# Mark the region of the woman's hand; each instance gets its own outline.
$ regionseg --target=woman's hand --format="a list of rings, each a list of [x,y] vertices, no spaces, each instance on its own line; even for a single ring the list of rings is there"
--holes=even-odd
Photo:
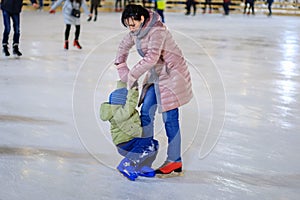
[[[126,63],[121,63],[123,64],[120,64],[116,66],[117,68],[118,73],[120,78],[122,82],[126,83],[128,79],[127,77],[129,72],[129,68],[127,67]]]

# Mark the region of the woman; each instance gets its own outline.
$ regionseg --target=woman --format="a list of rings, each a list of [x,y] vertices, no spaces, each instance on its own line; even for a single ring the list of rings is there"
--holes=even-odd
[[[79,43],[80,27],[80,14],[77,18],[71,14],[73,9],[80,10],[81,5],[87,15],[91,17],[92,15],[89,11],[87,6],[86,4],[86,0],[58,0],[51,8],[49,12],[51,13],[55,13],[55,9],[63,3],[61,2],[65,2],[63,6],[63,9],[64,21],[66,25],[65,34],[64,33],[65,38],[64,49],[68,50],[69,46],[69,37],[71,26],[71,25],[75,25],[75,36],[74,40],[73,45],[79,49],[83,49]]]
[[[143,137],[154,137],[154,116],[157,108],[162,115],[168,140],[167,158],[164,164],[160,168],[156,170],[156,174],[168,174],[172,172],[182,172],[181,147],[181,137],[179,123],[179,113],[178,108],[187,103],[192,99],[192,91],[190,74],[185,60],[181,51],[175,42],[171,34],[165,25],[161,22],[158,14],[152,11],[146,9],[139,5],[127,5],[122,14],[121,21],[124,26],[129,28],[130,32],[121,41],[115,62],[120,77],[123,82],[127,82],[127,87],[130,89],[141,76],[146,73],[143,85],[141,116],[141,122],[143,129]],[[135,45],[138,52],[143,58],[129,70],[126,63],[130,49]]]

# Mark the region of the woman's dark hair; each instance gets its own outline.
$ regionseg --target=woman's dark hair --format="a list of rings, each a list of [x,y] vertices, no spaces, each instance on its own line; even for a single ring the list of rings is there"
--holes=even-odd
[[[144,19],[145,21],[150,17],[149,14],[148,10],[140,5],[130,4],[126,6],[122,14],[121,21],[124,26],[127,27],[126,22],[125,24],[126,19],[131,18],[134,20],[138,20],[139,21],[141,20],[141,16],[144,16]]]

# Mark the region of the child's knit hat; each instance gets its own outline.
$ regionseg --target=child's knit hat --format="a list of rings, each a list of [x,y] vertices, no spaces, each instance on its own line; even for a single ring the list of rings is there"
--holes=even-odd
[[[110,104],[119,105],[125,105],[127,98],[128,91],[126,87],[121,87],[123,88],[119,88],[115,90],[110,94],[109,98],[109,102]],[[118,86],[120,86],[120,83],[118,83]]]

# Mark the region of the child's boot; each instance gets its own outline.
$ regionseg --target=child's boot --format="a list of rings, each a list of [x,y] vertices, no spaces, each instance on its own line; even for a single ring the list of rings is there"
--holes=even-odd
[[[117,167],[117,170],[127,178],[132,181],[136,181],[135,180],[138,176],[136,172],[135,173],[135,168],[133,162],[128,159],[129,158],[124,158]]]
[[[154,177],[155,175],[155,170],[150,167],[146,166],[144,166],[139,169],[137,171],[138,176],[149,177]]]
[[[80,45],[78,40],[74,40],[74,41],[73,45],[79,49],[82,49],[82,46]]]
[[[97,15],[94,16],[94,21],[97,21]]]
[[[18,56],[22,56],[22,54],[19,50],[18,44],[13,44],[13,54]]]
[[[89,16],[87,20],[89,23],[91,21],[92,17],[93,16]]]
[[[3,44],[3,52],[5,56],[10,56],[9,50],[8,49],[8,45],[7,44]]]
[[[69,49],[69,41],[67,39],[64,44],[64,49],[67,50]]]

